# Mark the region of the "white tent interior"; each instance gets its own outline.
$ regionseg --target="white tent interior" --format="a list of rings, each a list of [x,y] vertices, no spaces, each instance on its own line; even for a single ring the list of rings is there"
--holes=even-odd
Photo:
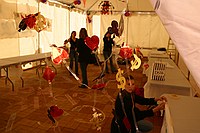
[[[191,56],[187,59],[187,54],[192,55],[190,51],[194,51],[192,42],[186,44],[184,50],[181,46],[183,42],[190,35],[189,31],[187,34],[183,31],[180,37],[171,30],[175,27],[170,27],[167,17],[172,16],[172,21],[176,22],[172,12],[166,12],[171,15],[165,17],[165,10],[169,8],[162,5],[169,3],[161,1],[160,2],[162,6],[157,11],[158,16],[154,11],[153,4],[154,6],[157,0],[152,0],[152,5],[149,0],[109,0],[110,4],[114,7],[109,15],[101,15],[101,0],[81,0],[81,5],[75,5],[73,4],[74,0],[48,0],[46,3],[38,2],[38,0],[1,0],[0,3],[0,58],[31,54],[39,52],[47,52],[51,51],[50,45],[55,44],[58,46],[62,46],[65,39],[70,36],[71,31],[75,31],[79,32],[80,28],[84,27],[87,28],[89,35],[97,35],[100,39],[100,45],[99,52],[102,53],[102,43],[101,41],[108,27],[110,27],[113,20],[120,21],[122,14],[124,21],[124,30],[121,36],[115,38],[115,42],[120,45],[124,42],[133,48],[139,46],[142,48],[158,48],[162,47],[167,48],[169,38],[169,34],[178,49],[180,53],[179,59],[177,63],[185,75],[191,82],[194,88],[197,88],[196,81],[200,87],[200,78],[197,70],[198,60],[192,60],[199,53],[197,49],[195,56]],[[38,33],[32,29],[27,29],[18,33],[18,26],[23,16],[36,13],[39,12],[47,18],[49,24],[47,29]],[[131,13],[131,16],[125,17],[123,11],[128,8]],[[88,23],[86,20],[88,11],[92,17],[92,22]],[[161,19],[165,24],[165,28],[162,24],[158,15],[163,15]],[[75,6],[75,8],[71,8],[72,4]],[[180,41],[175,40],[178,37]],[[181,11],[185,10],[180,7]],[[185,38],[182,34],[187,35]],[[194,61],[194,63],[188,62],[190,61]],[[191,71],[191,75],[187,74]],[[174,4],[181,4],[177,2]],[[198,5],[200,3],[194,3]],[[192,6],[189,3],[188,6]],[[181,15],[184,15],[183,11]],[[184,64],[185,61],[187,65]],[[185,23],[186,18],[184,20]]]

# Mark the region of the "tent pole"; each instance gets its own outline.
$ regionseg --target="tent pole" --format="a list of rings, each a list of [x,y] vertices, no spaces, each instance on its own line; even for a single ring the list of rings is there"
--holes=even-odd
[[[40,53],[40,32],[38,32],[38,48],[37,53]],[[38,1],[38,13],[40,11],[40,7],[39,6],[40,6],[40,2]]]
[[[129,17],[127,17],[127,31],[126,40],[126,44],[130,45],[128,43],[128,36],[129,30],[128,32],[129,27],[128,29],[129,21]],[[128,11],[129,10],[128,7],[128,0],[127,1],[127,5],[126,10]]]

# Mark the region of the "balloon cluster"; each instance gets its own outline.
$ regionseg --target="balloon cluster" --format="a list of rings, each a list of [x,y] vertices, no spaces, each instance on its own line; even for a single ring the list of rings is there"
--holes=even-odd
[[[35,14],[28,14],[30,15],[23,17],[22,15],[22,19],[23,18],[19,24],[19,28],[18,30],[20,33],[22,29],[23,32],[28,26],[31,30],[33,28],[38,32],[39,32],[46,28],[47,25],[45,17],[43,15],[42,16],[40,12],[39,12]]]

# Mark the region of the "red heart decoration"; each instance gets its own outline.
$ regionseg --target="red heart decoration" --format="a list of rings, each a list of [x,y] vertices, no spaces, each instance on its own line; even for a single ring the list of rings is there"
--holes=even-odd
[[[92,51],[97,49],[99,44],[99,40],[98,36],[94,35],[90,38],[91,37],[86,37],[85,42],[86,44]]]
[[[62,115],[64,111],[61,109],[60,109],[55,105],[54,105],[50,107],[50,113],[52,116],[53,117],[58,117]]]
[[[52,81],[54,78],[56,74],[53,72],[55,71],[53,71],[47,66],[46,66],[43,76],[43,78],[47,80],[48,82],[52,82]]]
[[[123,58],[126,59],[124,58],[128,58],[132,57],[132,52],[133,54],[132,48],[126,47],[122,47],[120,50],[120,51],[119,55]]]

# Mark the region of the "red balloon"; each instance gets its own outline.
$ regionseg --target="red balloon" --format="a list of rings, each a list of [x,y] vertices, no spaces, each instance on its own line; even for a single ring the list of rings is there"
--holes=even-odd
[[[56,105],[54,105],[50,107],[50,113],[52,116],[53,117],[57,117],[61,116],[64,112],[61,108],[60,110]]]
[[[52,81],[54,78],[56,74],[53,72],[55,71],[53,71],[47,66],[46,66],[43,76],[43,78],[49,82],[53,82]]]
[[[132,57],[132,52],[133,54],[132,48],[127,47],[124,47],[120,48],[120,53],[119,54],[121,57],[125,59],[126,57],[127,59]]]
[[[90,38],[91,37],[86,37],[85,42],[86,44],[92,51],[97,49],[99,44],[99,40],[98,36],[94,35]]]

